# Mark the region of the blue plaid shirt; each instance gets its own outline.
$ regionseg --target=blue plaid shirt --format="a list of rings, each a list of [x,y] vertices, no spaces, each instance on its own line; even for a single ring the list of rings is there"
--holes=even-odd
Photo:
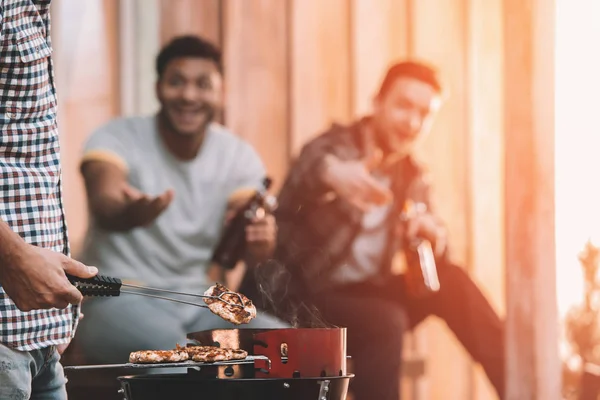
[[[0,0],[0,217],[28,243],[66,254],[69,253],[67,235],[61,195],[61,175],[56,112],[57,103],[52,68],[50,34],[50,0]],[[79,313],[78,307],[20,312],[0,286],[0,343],[19,350],[28,351],[68,342],[75,331]]]

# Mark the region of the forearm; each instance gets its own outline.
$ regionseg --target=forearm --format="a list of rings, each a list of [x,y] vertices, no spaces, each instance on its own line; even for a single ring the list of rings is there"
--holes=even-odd
[[[326,154],[321,161],[317,166],[317,170],[315,172],[318,177],[318,184],[322,192],[326,193],[332,190],[334,177],[331,173],[332,169],[342,161],[339,158],[333,154]]]
[[[127,194],[131,189],[127,180],[127,172],[123,167],[110,162],[98,161],[87,161],[82,164],[81,169],[85,184],[90,212],[96,224],[103,229],[123,231],[131,228],[126,211],[130,203],[130,199]]]
[[[0,219],[0,277],[4,268],[7,264],[20,250],[26,244],[22,238],[12,230],[8,224]]]
[[[103,229],[113,231],[126,231],[132,229],[135,225],[131,219],[128,210],[129,201],[121,190],[117,186],[113,190],[94,196],[90,201],[90,211],[97,225]]]
[[[127,209],[127,203],[110,197],[100,197],[93,200],[94,204],[90,206],[94,220],[99,227],[105,230],[112,231],[124,232],[132,229],[135,225],[126,211]]]
[[[435,257],[438,262],[444,262],[448,261],[449,255],[448,236],[448,232],[447,228],[443,222],[440,218],[433,214],[431,214],[436,223],[437,227],[436,232],[435,239],[432,243]]]
[[[253,268],[272,259],[274,254],[274,247],[273,249],[269,249],[258,254],[252,254],[252,252],[246,252],[243,260],[245,265],[249,268]]]

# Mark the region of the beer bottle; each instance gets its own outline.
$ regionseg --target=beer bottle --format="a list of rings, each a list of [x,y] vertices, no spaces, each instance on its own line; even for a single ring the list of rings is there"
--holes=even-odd
[[[249,200],[235,215],[226,228],[213,254],[211,261],[219,265],[225,269],[233,269],[236,265],[244,256],[246,249],[246,228],[256,216],[261,215],[275,208],[275,198],[266,194],[271,184],[271,179],[265,177],[262,190],[257,190]]]
[[[417,237],[413,238],[409,238],[406,234],[408,221],[416,215],[426,210],[426,205],[423,203],[416,203],[411,200],[406,200],[404,204],[400,218],[404,226],[402,233],[402,245],[406,263],[405,265],[406,289],[411,297],[423,297],[440,290],[440,284],[438,279],[437,268],[433,250],[429,240]]]

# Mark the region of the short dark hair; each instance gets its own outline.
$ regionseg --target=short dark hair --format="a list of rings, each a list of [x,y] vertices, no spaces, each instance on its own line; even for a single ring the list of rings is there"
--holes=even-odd
[[[423,62],[413,61],[402,61],[391,66],[388,70],[382,82],[377,96],[380,97],[384,96],[390,89],[393,83],[398,79],[404,77],[412,78],[423,82],[432,86],[439,95],[443,92],[443,88],[437,69]]]
[[[206,59],[214,62],[222,74],[222,52],[214,44],[200,37],[190,35],[174,37],[170,42],[163,47],[157,57],[156,62],[156,70],[159,80],[163,76],[168,64],[173,60],[179,58],[197,58]]]

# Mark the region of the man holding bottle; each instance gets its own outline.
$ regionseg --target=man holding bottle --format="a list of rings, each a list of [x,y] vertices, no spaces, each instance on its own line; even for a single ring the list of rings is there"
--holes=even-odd
[[[221,51],[208,41],[194,36],[175,37],[161,49],[156,61],[156,93],[161,107],[155,115],[121,118],[109,122],[93,133],[86,143],[81,166],[90,206],[91,220],[80,259],[96,264],[101,274],[118,277],[152,287],[201,294],[222,274],[213,275],[212,255],[222,235],[225,222],[251,194],[262,188],[266,173],[261,159],[249,143],[214,121],[224,105]],[[167,349],[185,341],[186,333],[210,329],[232,328],[236,327],[206,309],[137,296],[124,295],[116,298],[92,298],[83,305],[87,318],[81,323],[79,341],[88,361],[98,363],[118,363],[126,361],[131,351],[147,349]],[[246,230],[247,252],[243,255],[247,264],[255,264],[271,257],[276,237],[275,220],[271,214],[252,221]],[[260,312],[258,317],[242,328],[274,328],[286,325]]]
[[[299,303],[311,303],[328,323],[348,327],[348,351],[353,357],[356,375],[351,388],[356,400],[397,400],[399,396],[402,338],[405,329],[413,327],[432,313],[443,319],[476,361],[480,362],[502,399],[504,390],[504,353],[503,324],[481,292],[463,269],[450,262],[446,244],[446,231],[432,209],[429,197],[429,185],[423,169],[410,155],[417,140],[424,135],[441,99],[441,85],[434,69],[422,63],[402,62],[390,68],[374,101],[372,114],[348,126],[334,126],[305,146],[290,172],[280,194],[276,216],[279,229],[276,257],[303,286],[290,302],[297,311]],[[414,286],[420,267],[412,264],[407,269],[406,260],[419,260],[419,252],[437,266],[437,276],[425,286],[421,278],[420,290]],[[276,312],[288,318],[290,309],[283,310],[279,301]]]

